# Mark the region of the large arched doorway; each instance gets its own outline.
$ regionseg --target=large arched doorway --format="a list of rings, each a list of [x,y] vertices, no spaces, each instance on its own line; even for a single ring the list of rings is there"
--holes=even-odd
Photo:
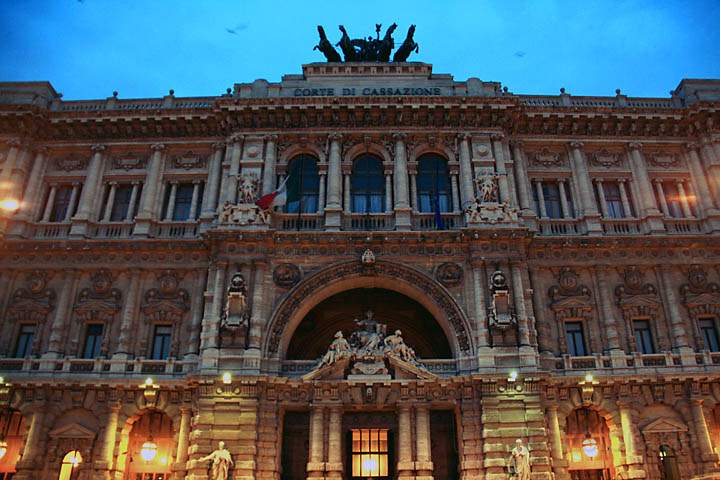
[[[429,311],[416,301],[400,293],[380,288],[359,288],[342,292],[326,299],[310,310],[297,327],[289,343],[286,359],[291,360],[306,360],[317,359],[323,355],[332,341],[334,333],[341,330],[346,337],[358,328],[353,320],[362,318],[367,310],[371,310],[376,320],[387,325],[388,333],[400,329],[407,344],[413,348],[419,358],[431,359],[452,358],[450,345],[443,331]]]
[[[124,478],[128,480],[135,480],[141,478],[145,480],[164,480],[168,478],[171,471],[171,466],[173,462],[174,444],[173,420],[165,413],[157,410],[147,410],[133,422],[128,435],[121,445],[121,449],[128,453],[125,460],[126,473]]]
[[[566,422],[566,440],[569,453],[569,469],[572,480],[609,480],[614,477],[614,470],[612,452],[610,442],[609,428],[605,420],[596,410],[586,407],[581,407],[573,410],[568,416]]]
[[[11,479],[15,472],[17,463],[23,451],[26,428],[24,417],[18,410],[8,409],[0,412],[0,480],[7,480]]]

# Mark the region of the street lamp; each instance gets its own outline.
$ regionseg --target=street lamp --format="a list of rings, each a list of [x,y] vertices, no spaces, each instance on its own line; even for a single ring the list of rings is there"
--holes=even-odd
[[[585,455],[591,459],[594,459],[598,454],[598,448],[597,441],[593,438],[587,433],[585,438],[582,443],[582,448]]]
[[[150,436],[147,441],[144,442],[141,448],[140,455],[146,462],[150,462],[155,459],[158,452],[158,447],[156,443],[152,440],[152,436]]]

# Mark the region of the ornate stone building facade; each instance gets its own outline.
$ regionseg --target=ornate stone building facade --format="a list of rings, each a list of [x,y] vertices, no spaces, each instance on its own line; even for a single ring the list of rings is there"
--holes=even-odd
[[[720,479],[720,113],[720,80],[683,80],[668,98],[593,97],[520,95],[474,77],[461,82],[422,63],[317,63],[275,84],[259,79],[216,97],[94,100],[65,102],[48,82],[0,83],[0,186],[2,205],[0,248],[0,479],[209,479],[209,456],[222,440],[232,459],[231,478],[264,480],[365,478],[503,480],[528,458],[532,479]],[[288,203],[266,212],[254,202],[282,186]]]

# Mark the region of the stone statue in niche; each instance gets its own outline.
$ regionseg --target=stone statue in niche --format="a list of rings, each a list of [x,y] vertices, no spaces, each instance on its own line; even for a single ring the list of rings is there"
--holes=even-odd
[[[200,462],[211,461],[209,480],[228,480],[230,467],[234,464],[230,452],[225,447],[225,443],[221,440],[218,444],[218,449],[206,456],[199,459]]]
[[[240,176],[238,184],[238,197],[240,201],[239,203],[253,204],[256,200],[258,184],[258,179],[256,175],[252,174],[246,174]]]
[[[517,320],[511,302],[510,294],[505,275],[500,270],[496,270],[491,276],[491,283],[490,288],[492,295],[491,305],[489,309],[489,317],[491,327],[504,329],[516,324]]]
[[[498,187],[498,179],[497,175],[491,172],[479,172],[475,179],[475,181],[478,193],[478,197],[482,203],[495,203],[499,202]]]
[[[510,476],[515,480],[530,480],[530,472],[529,451],[521,439],[516,439],[516,446],[512,449],[509,461],[510,471]]]
[[[249,321],[249,307],[247,299],[248,295],[246,283],[242,274],[238,272],[232,276],[227,292],[227,296],[222,319],[220,334],[222,346],[245,347]]]

